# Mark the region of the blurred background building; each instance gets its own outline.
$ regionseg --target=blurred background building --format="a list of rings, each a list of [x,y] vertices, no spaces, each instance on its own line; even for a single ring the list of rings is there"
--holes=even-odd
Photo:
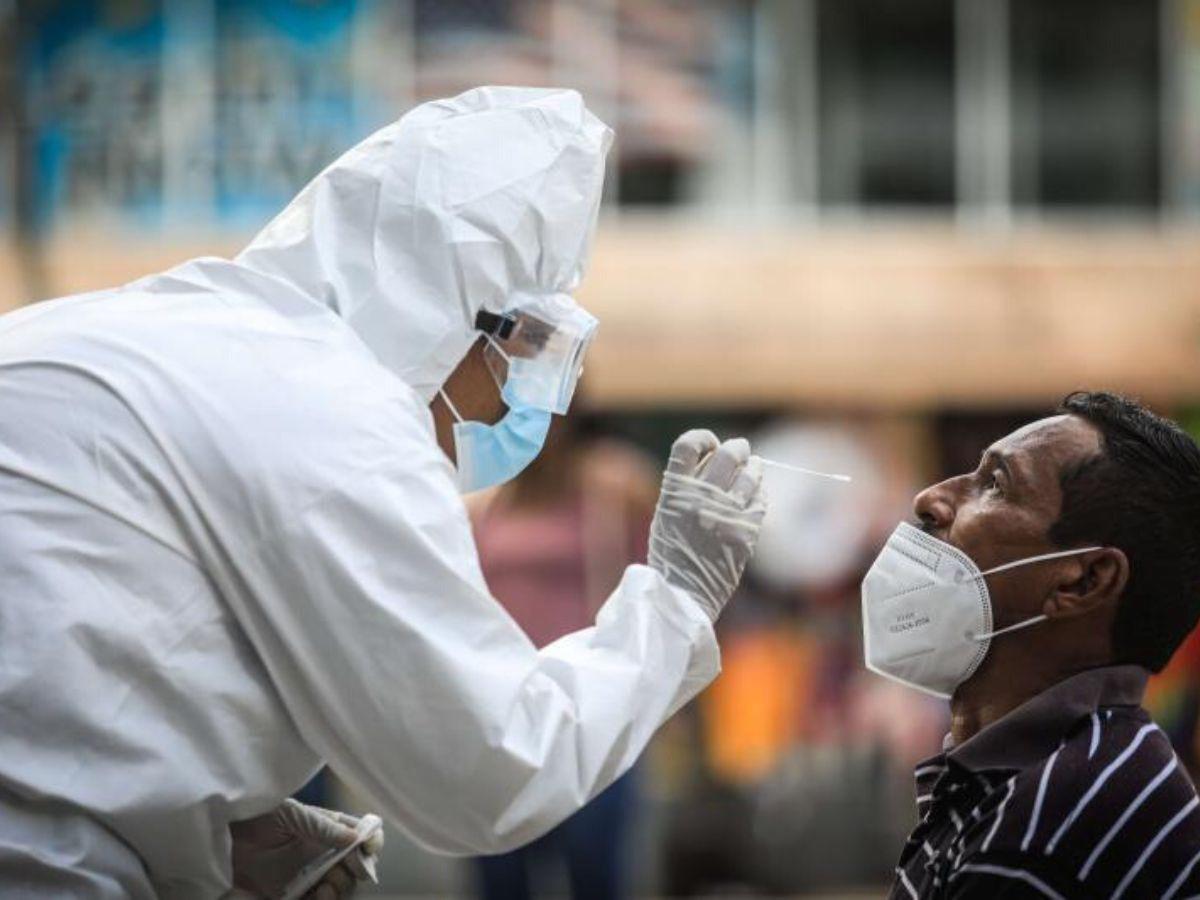
[[[770,475],[776,501],[759,560],[722,624],[726,674],[659,737],[638,772],[623,882],[633,894],[879,893],[913,817],[907,767],[939,746],[944,709],[861,673],[856,588],[864,567],[919,485],[974,466],[982,446],[1080,386],[1131,392],[1197,429],[1200,410],[1200,1],[1176,0],[0,0],[0,308],[127,281],[194,255],[234,253],[304,182],[354,142],[421,101],[485,83],[574,86],[617,132],[593,264],[579,297],[603,322],[587,366],[586,437],[660,462],[673,435],[695,425],[753,433],[779,458],[856,474],[853,488]],[[472,867],[423,854],[391,830],[383,892],[469,895],[477,889]],[[1190,647],[1154,686],[1155,711],[1194,764],[1200,648]],[[524,610],[531,633],[548,634],[575,612]],[[333,802],[369,807],[335,784]],[[483,520],[503,534],[504,504]],[[566,869],[545,891],[568,891]]]

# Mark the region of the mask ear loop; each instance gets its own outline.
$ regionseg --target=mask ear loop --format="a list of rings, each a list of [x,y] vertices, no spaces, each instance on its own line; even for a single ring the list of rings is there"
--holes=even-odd
[[[972,580],[1033,563],[1077,555],[1087,552],[1104,549],[1100,546],[1090,546],[1086,547],[1054,552],[1017,560],[996,566],[980,573],[976,576],[972,576]]]
[[[504,351],[497,341],[493,338],[491,334],[484,333],[484,337],[493,348],[498,352],[508,365],[512,364],[512,357]]]
[[[1041,614],[1036,616],[1003,628],[980,634],[968,634],[968,638],[973,641],[980,642],[1010,632],[1014,631],[1039,623],[1048,619],[1047,614]]]
[[[461,415],[444,390],[439,388],[438,393],[458,423],[464,423],[465,419]]]
[[[1103,549],[1100,545],[1048,553],[1014,561],[997,566],[973,576],[968,580],[977,580],[989,575],[1026,565],[1038,562],[1078,555],[1087,552]],[[1041,614],[1003,628],[977,635],[967,634],[968,638],[974,641],[982,641],[1045,621],[1049,618],[1046,614]]]
[[[489,334],[485,332],[484,336],[489,345],[499,354],[504,361],[506,366],[506,374],[505,383],[502,384],[490,366],[488,366],[489,373],[500,392],[502,397],[504,396],[504,391],[507,385],[507,374],[511,371],[512,361],[512,357],[506,353],[496,340]]]

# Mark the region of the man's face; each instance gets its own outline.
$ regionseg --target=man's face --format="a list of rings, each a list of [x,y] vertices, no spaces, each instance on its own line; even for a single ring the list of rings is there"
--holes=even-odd
[[[914,510],[926,531],[967,553],[982,570],[1025,557],[1056,551],[1047,534],[1061,512],[1061,478],[1063,471],[1101,452],[1101,434],[1086,420],[1070,415],[1060,415],[1033,422],[996,442],[986,450],[977,469],[924,489],[914,500]],[[1041,607],[1051,589],[1052,571],[1045,566],[1029,566],[988,577],[988,585],[998,628],[1041,612]]]

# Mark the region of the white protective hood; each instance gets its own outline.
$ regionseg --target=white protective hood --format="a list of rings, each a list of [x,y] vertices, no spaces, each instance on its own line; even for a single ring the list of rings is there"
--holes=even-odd
[[[429,402],[478,336],[473,323],[478,310],[502,311],[512,293],[569,292],[578,286],[587,260],[602,190],[605,158],[613,132],[589,111],[575,90],[483,86],[450,99],[425,103],[350,150],[314,179],[236,258],[240,264],[287,281],[342,316],[390,369]]]

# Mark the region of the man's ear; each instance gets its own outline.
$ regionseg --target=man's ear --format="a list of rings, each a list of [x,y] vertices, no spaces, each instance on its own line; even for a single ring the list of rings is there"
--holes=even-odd
[[[1060,581],[1045,602],[1042,612],[1049,618],[1064,618],[1087,613],[1105,605],[1115,605],[1126,587],[1129,575],[1129,562],[1123,551],[1114,547],[1106,547],[1064,560]]]

